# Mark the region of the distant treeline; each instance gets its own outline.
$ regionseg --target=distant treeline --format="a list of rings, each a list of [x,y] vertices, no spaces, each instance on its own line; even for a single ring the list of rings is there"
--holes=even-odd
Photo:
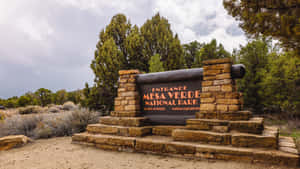
[[[65,90],[59,90],[56,92],[52,92],[51,90],[43,88],[41,88],[33,92],[29,92],[19,97],[15,96],[7,99],[1,99],[0,97],[0,105],[2,105],[8,108],[24,107],[30,105],[35,105],[46,106],[50,104],[62,105],[63,104],[68,101],[71,101],[77,104],[81,102],[84,99],[82,91],[80,90],[69,92]]]

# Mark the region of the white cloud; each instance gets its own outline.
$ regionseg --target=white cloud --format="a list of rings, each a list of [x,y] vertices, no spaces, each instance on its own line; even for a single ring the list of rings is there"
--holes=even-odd
[[[69,90],[83,88],[86,81],[93,82],[93,74],[89,66],[94,54],[95,46],[97,42],[99,33],[109,22],[112,16],[118,13],[123,13],[130,19],[131,23],[141,26],[146,20],[150,18],[157,12],[169,20],[173,32],[178,34],[182,43],[187,43],[196,40],[200,42],[208,42],[212,39],[215,38],[224,45],[227,50],[231,50],[246,42],[246,38],[240,31],[235,20],[223,9],[222,0],[127,0],[32,0],[0,0],[0,81],[4,81],[7,83],[1,85],[0,92],[0,97],[24,94],[20,92],[31,90],[40,87],[45,87],[55,90],[61,88],[65,88]]]

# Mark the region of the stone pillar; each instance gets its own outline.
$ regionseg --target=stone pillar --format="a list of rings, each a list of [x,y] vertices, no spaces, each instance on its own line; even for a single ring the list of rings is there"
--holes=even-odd
[[[231,114],[241,110],[241,94],[237,90],[235,83],[235,81],[231,76],[231,70],[232,62],[230,58],[225,58],[223,59],[218,59],[205,61],[203,62],[204,66],[203,68],[204,70],[203,74],[202,89],[201,97],[200,112],[196,113],[197,118],[211,119],[234,120],[236,115]]]
[[[118,94],[114,102],[114,111],[111,112],[111,116],[118,117],[135,117],[140,115],[140,96],[137,88],[136,81],[136,75],[140,74],[140,70],[120,70],[119,73],[119,81]]]

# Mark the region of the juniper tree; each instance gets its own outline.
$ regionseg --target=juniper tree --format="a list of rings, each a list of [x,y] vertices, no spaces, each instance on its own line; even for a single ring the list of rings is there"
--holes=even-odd
[[[158,12],[157,14],[143,24],[141,28],[141,33],[144,38],[144,50],[145,50],[144,54],[147,59],[150,59],[150,57],[156,55],[154,54],[159,54],[161,57],[161,61],[163,62],[163,66],[165,70],[169,70],[178,69],[184,67],[183,52],[180,42],[177,36],[178,35],[173,35],[173,33],[167,19],[163,17],[161,17]]]
[[[282,42],[285,47],[290,48],[296,49],[299,57],[300,49],[300,1],[298,0],[235,0],[224,0],[223,3],[225,8],[229,14],[236,18],[240,23],[240,27],[246,32],[248,36],[253,37],[261,34],[265,36],[271,36],[278,39]]]
[[[163,64],[160,60],[160,56],[159,54],[155,54],[154,57],[153,55],[149,61],[149,72],[160,72],[164,71]]]

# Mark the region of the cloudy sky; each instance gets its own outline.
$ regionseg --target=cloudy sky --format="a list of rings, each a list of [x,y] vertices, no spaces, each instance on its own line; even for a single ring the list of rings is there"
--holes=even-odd
[[[219,42],[223,43],[226,49],[230,51],[234,48],[238,48],[240,44],[246,44],[246,38],[242,30],[238,27],[238,23],[231,17],[227,14],[222,5],[222,0],[0,0],[0,98],[7,98],[13,96],[19,96],[29,91],[34,91],[39,88],[43,87],[55,91],[61,89],[66,89],[69,91],[83,88],[86,81],[92,84],[94,76],[89,66],[92,59],[99,32],[108,24],[112,16],[118,13],[123,13],[130,19],[131,23],[141,26],[144,22],[158,12],[169,20],[173,31],[178,34],[182,43],[186,43],[195,40],[202,42],[207,42],[214,38]]]

